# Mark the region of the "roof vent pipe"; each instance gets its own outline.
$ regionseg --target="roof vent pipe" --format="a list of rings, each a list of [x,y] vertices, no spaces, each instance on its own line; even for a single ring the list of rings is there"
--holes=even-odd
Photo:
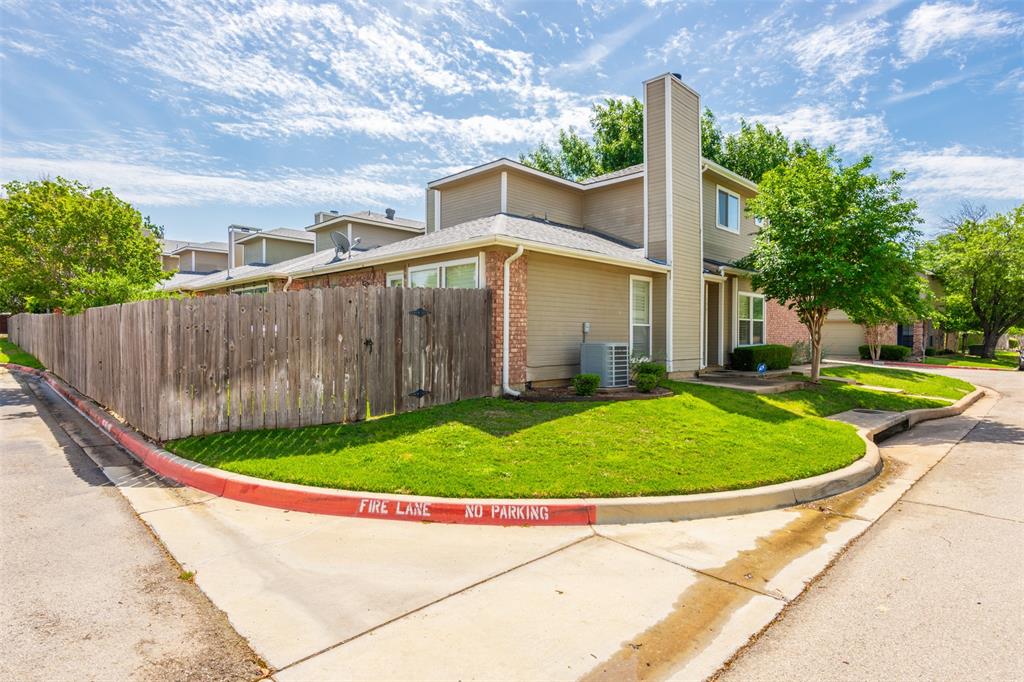
[[[387,220],[394,220],[396,211],[392,208],[387,208],[385,212]]]

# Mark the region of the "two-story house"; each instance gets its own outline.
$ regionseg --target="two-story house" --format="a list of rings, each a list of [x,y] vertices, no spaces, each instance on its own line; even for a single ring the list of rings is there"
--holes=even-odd
[[[492,384],[516,390],[526,383],[563,382],[579,371],[579,343],[584,340],[627,342],[634,353],[662,360],[672,374],[683,375],[727,362],[728,354],[736,345],[806,340],[806,332],[789,309],[767,301],[751,287],[748,273],[731,265],[750,250],[757,224],[744,205],[757,192],[756,184],[700,156],[700,96],[675,74],[665,74],[644,82],[645,125],[644,163],[581,182],[568,181],[503,158],[427,183],[425,234],[336,257],[333,250],[321,249],[321,234],[354,221],[354,214],[320,220],[308,229],[318,234],[318,252],[251,273],[238,273],[231,285],[259,282],[271,290],[347,285],[429,287],[486,287],[495,290],[492,318]],[[213,276],[196,281],[189,289],[199,293],[224,293],[226,283]]]

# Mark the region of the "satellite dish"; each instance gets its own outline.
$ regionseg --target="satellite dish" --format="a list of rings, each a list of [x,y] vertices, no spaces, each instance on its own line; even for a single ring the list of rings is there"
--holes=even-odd
[[[335,261],[341,260],[344,255],[350,254],[353,246],[359,243],[360,238],[355,238],[351,243],[346,235],[341,232],[335,231],[330,234],[335,247]]]

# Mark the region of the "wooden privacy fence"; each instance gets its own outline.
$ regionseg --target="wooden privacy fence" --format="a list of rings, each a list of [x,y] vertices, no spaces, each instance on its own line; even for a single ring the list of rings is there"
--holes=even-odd
[[[90,309],[79,315],[19,314],[10,319],[11,340],[38,358],[48,369],[152,438],[166,440],[225,431],[291,427],[351,421],[489,394],[490,388],[490,291],[481,289],[419,289],[358,287],[137,302]]]

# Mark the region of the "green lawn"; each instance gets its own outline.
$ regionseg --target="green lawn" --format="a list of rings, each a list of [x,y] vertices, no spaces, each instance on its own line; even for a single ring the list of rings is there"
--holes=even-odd
[[[974,386],[962,380],[942,375],[899,369],[859,365],[828,366],[821,371],[823,375],[852,379],[866,385],[902,389],[908,393],[954,399],[958,399],[974,390]]]
[[[43,365],[33,356],[27,353],[16,345],[8,341],[7,335],[0,335],[0,363],[13,363],[35,368],[40,369],[44,369]]]
[[[960,354],[956,354],[925,357],[925,363],[927,364],[957,367],[977,367],[1016,370],[1018,365],[1018,356],[1016,351],[997,351],[995,359],[990,359]]]
[[[210,435],[173,441],[167,447],[184,457],[234,472],[294,483],[369,491],[460,497],[598,497],[692,493],[750,487],[812,476],[842,467],[863,456],[864,446],[852,427],[822,417],[855,407],[900,410],[941,405],[936,401],[881,393],[834,383],[778,395],[762,396],[714,387],[668,382],[675,395],[658,399],[617,402],[541,403],[484,398],[353,424]]]

